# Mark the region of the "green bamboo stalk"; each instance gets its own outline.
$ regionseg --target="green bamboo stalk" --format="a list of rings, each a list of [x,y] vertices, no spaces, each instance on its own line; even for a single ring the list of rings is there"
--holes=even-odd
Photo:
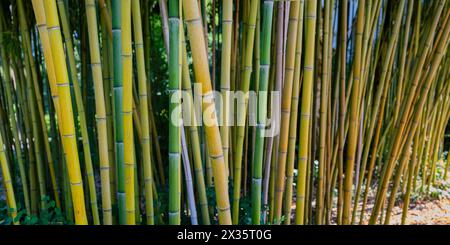
[[[272,28],[273,8],[273,1],[266,0],[263,3],[262,17],[263,16],[261,36],[261,58],[258,100],[257,123],[254,162],[252,186],[252,223],[258,226],[261,222],[261,201],[262,179],[263,157],[265,130],[267,109],[269,72],[271,55],[270,53]]]
[[[68,57],[70,74],[70,78],[73,84],[73,88],[75,96],[75,100],[77,111],[80,121],[80,126],[82,137],[84,158],[86,166],[86,174],[88,179],[89,195],[94,224],[96,225],[100,224],[100,221],[98,211],[97,197],[95,185],[95,180],[91,152],[91,148],[89,140],[87,121],[83,102],[87,102],[82,100],[81,88],[77,76],[77,72],[74,53],[74,47],[73,47],[71,30],[68,21],[67,14],[66,16],[67,11],[64,0],[57,0],[57,4],[60,16],[64,39],[65,43],[67,46],[66,52]]]
[[[241,192],[241,183],[242,167],[246,121],[248,99],[246,97],[244,101],[240,100],[245,104],[238,104],[236,108],[239,108],[236,119],[237,127],[236,131],[237,135],[235,149],[234,159],[233,163],[234,167],[233,186],[233,206],[232,210],[233,224],[237,224],[239,220],[239,204]],[[242,69],[240,89],[244,94],[248,93],[250,85],[250,79],[252,70],[253,52],[257,10],[258,1],[253,0],[249,3],[251,4],[250,11],[248,18],[248,22],[245,46],[245,52],[243,60],[243,69]]]
[[[170,116],[169,135],[169,224],[174,225],[180,225],[180,196],[181,192],[180,187],[180,181],[181,165],[180,167],[181,153],[180,145],[181,139],[180,130],[181,112],[179,106],[181,97],[180,90],[181,69],[180,64],[181,57],[180,56],[180,2],[175,0],[170,0],[169,3],[169,75],[170,102],[169,111]]]
[[[115,131],[114,135],[115,139],[115,147],[116,157],[115,155],[117,174],[117,196],[119,216],[119,224],[125,224],[126,211],[125,210],[125,190],[124,159],[124,151],[123,138],[124,134],[122,113],[123,99],[122,70],[121,47],[122,38],[121,23],[121,0],[112,0],[112,21],[113,43],[114,80],[113,87],[114,109],[114,125]]]

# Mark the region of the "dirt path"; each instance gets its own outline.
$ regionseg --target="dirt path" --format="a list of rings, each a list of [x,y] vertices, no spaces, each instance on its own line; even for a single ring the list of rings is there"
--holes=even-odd
[[[449,197],[444,199],[438,200],[429,201],[431,200],[420,201],[410,206],[405,224],[410,225],[443,225],[450,224],[450,201]],[[391,224],[400,224],[401,222],[402,211],[400,207],[395,207],[393,211],[391,220]]]

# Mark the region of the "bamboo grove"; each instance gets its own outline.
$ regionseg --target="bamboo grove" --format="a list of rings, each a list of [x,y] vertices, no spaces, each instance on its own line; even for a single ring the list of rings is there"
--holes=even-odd
[[[446,181],[449,166],[450,72],[450,1],[442,0],[324,0],[82,0],[5,0],[0,2],[0,125],[1,201],[12,224],[21,224],[31,217],[41,217],[50,207],[62,214],[58,224],[100,225],[217,224],[390,224],[394,208],[400,204],[402,210],[401,224],[408,224],[408,208],[413,195],[428,196],[431,190]]]

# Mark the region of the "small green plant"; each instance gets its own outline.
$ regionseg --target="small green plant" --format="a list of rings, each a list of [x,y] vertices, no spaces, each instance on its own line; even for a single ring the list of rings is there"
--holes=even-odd
[[[0,211],[0,225],[10,225],[16,223],[23,225],[69,225],[74,223],[66,220],[61,210],[56,207],[56,202],[47,196],[43,198],[45,202],[45,207],[40,211],[39,216],[35,215],[27,215],[26,210],[19,206],[18,209],[17,216],[13,219],[9,216],[8,211],[7,205],[2,200],[0,203],[1,208]]]
[[[240,199],[240,209],[239,220],[239,224],[248,225],[252,224],[252,220],[251,217],[252,213],[251,200],[251,196],[248,196],[248,195]]]
[[[168,198],[167,191],[159,190],[158,193],[158,200],[154,202],[155,212],[155,217],[163,217],[165,212],[168,210],[168,203],[164,200],[168,200]],[[162,219],[158,218],[155,220],[157,223],[158,224],[162,224]]]

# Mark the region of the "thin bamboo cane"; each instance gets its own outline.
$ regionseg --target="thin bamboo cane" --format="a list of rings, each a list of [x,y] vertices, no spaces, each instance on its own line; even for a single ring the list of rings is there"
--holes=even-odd
[[[306,174],[308,160],[312,157],[308,152],[310,133],[311,109],[313,82],[314,58],[316,31],[316,15],[317,5],[316,1],[310,0],[306,0],[305,27],[306,36],[305,43],[305,59],[303,68],[304,79],[302,85],[302,98],[300,123],[299,144],[300,144],[298,156],[299,160],[298,169],[299,175],[297,180],[296,201],[296,224],[300,225],[304,224],[305,216],[305,197],[307,173]]]
[[[128,225],[133,225],[136,223],[135,210],[135,201],[134,197],[135,193],[135,176],[134,142],[133,123],[133,116],[132,71],[132,64],[131,29],[131,0],[127,0],[121,2],[121,52],[122,62],[123,102],[121,110],[123,121],[123,131],[124,161],[124,177],[125,199],[125,208],[126,216],[125,223]]]
[[[61,118],[60,112],[59,97],[57,93],[57,83],[54,68],[53,60],[51,52],[51,48],[49,40],[45,14],[44,11],[44,6],[42,1],[37,1],[32,1],[35,15],[36,17],[36,21],[38,25],[40,36],[42,42],[42,46],[44,53],[45,61],[46,65],[47,73],[49,80],[52,98],[58,118]],[[61,120],[58,120],[58,125],[60,129],[62,127]]]
[[[169,133],[169,217],[169,224],[174,225],[180,225],[180,196],[181,194],[180,185],[181,165],[180,167],[181,153],[181,137],[180,132],[181,112],[179,105],[181,101],[180,86],[181,73],[180,36],[180,2],[175,0],[170,0],[169,3],[169,77],[170,100],[169,111],[170,116]]]
[[[261,36],[261,57],[260,74],[258,98],[258,114],[257,118],[258,124],[256,131],[256,136],[253,174],[252,187],[252,222],[255,226],[261,223],[261,206],[262,172],[263,164],[264,136],[266,121],[268,90],[269,71],[270,65],[270,46],[272,30],[273,7],[274,3],[267,0],[263,2],[263,7],[262,14],[263,18]]]
[[[186,110],[190,117],[190,124],[189,129],[190,141],[192,145],[193,156],[194,162],[194,169],[198,194],[199,203],[201,211],[202,217],[202,221],[204,225],[210,225],[210,217],[208,209],[208,203],[205,186],[205,182],[202,163],[200,146],[198,130],[197,131],[198,123],[198,113],[194,107],[194,103],[192,97],[191,79],[190,78],[188,62],[187,60],[186,43],[184,36],[184,31],[182,27],[181,31],[183,64],[182,65],[182,86],[183,90],[187,92],[188,98],[183,98],[183,102],[187,104]],[[187,121],[186,117],[183,119]]]
[[[155,144],[158,167],[160,178],[163,186],[165,186],[165,180],[163,168],[162,163],[162,159],[160,149],[156,127],[154,120],[152,105],[151,100],[149,100],[149,104],[150,114],[149,113],[151,123],[152,125],[152,133],[154,140]],[[167,54],[167,57],[169,57],[169,35],[168,22],[167,5],[167,1],[165,0],[159,0],[159,4],[163,33],[165,49]]]
[[[79,115],[83,146],[84,158],[86,165],[86,173],[88,181],[89,191],[89,196],[91,203],[91,210],[93,214],[94,224],[100,224],[100,221],[98,213],[97,197],[96,193],[95,182],[91,153],[92,153],[89,139],[87,119],[83,102],[85,103],[88,101],[83,101],[79,82],[77,76],[75,58],[71,32],[68,21],[65,3],[61,0],[57,0],[57,5],[59,10],[63,32],[64,40],[67,46],[67,50],[69,65],[70,77],[73,84],[73,89],[75,96],[75,101],[78,115]]]
[[[32,79],[35,95],[34,95],[37,102],[38,111],[39,115],[35,117],[38,120],[41,127],[46,156],[47,161],[49,168],[51,180],[55,201],[56,203],[60,204],[58,193],[58,188],[56,178],[54,165],[49,144],[47,128],[45,122],[41,96],[39,92],[39,88],[34,60],[32,56],[31,43],[27,25],[25,21],[25,15],[22,1],[21,0],[17,2],[18,4],[18,11],[20,16],[19,21],[21,32],[23,38],[25,58],[25,62],[30,68],[30,72],[31,74],[30,79]],[[39,167],[42,164],[38,164]]]
[[[327,120],[327,110],[329,110],[327,100],[328,100],[329,72],[328,50],[329,38],[330,33],[329,32],[330,20],[331,16],[330,9],[330,1],[325,2],[323,37],[322,58],[323,62],[322,69],[321,92],[320,111],[319,154],[319,166],[317,198],[317,205],[316,224],[322,224],[324,211],[324,189],[327,179],[325,174],[325,170],[327,163],[325,148],[326,148],[326,138],[327,130],[326,126]]]
[[[124,145],[123,143],[124,133],[122,112],[123,102],[123,85],[122,81],[123,77],[121,53],[122,46],[121,13],[121,1],[117,0],[112,0],[112,19],[113,45],[114,77],[113,90],[114,106],[113,113],[114,111],[115,147],[116,157],[115,155],[117,174],[117,196],[119,216],[119,224],[126,224],[125,194],[125,186],[124,163]]]
[[[159,5],[162,19],[162,26],[164,39],[164,43],[167,53],[167,57],[169,57],[169,27],[168,20],[167,15],[168,17],[167,4],[167,0],[158,0]]]
[[[18,93],[17,94],[18,98],[21,103],[22,110],[25,128],[25,133],[24,135],[26,139],[32,139],[31,126],[31,121],[29,117],[30,111],[29,106],[27,102],[24,98],[26,95],[26,90],[28,85],[28,80],[25,79],[24,72],[25,67],[23,65],[21,60],[17,55],[15,58],[16,61],[14,67],[14,74],[17,74],[16,83]],[[26,150],[28,147],[26,160],[29,164],[28,173],[30,185],[30,194],[31,214],[36,216],[38,211],[37,202],[37,194],[35,174],[35,158],[34,154],[33,145],[28,141],[25,148]],[[27,84],[21,84],[26,82]]]
[[[238,109],[236,117],[237,128],[236,129],[236,141],[234,159],[233,163],[234,167],[233,186],[233,224],[237,224],[239,219],[239,204],[241,192],[241,177],[245,134],[248,99],[246,94],[244,100],[239,100],[237,107]],[[240,89],[244,94],[248,93],[250,85],[250,79],[252,70],[253,52],[257,10],[258,1],[252,0],[251,3],[250,12],[248,16],[248,23],[245,44],[245,51],[243,61],[243,68],[241,74],[241,80]]]
[[[421,71],[415,70],[418,72],[414,73],[420,77],[414,77],[415,81],[411,85],[409,93],[407,97],[406,103],[407,103],[400,114],[399,120],[396,124],[396,130],[394,140],[392,144],[392,148],[390,150],[388,162],[386,166],[386,173],[377,192],[377,200],[371,216],[370,222],[371,224],[375,223],[381,208],[381,204],[384,200],[386,195],[386,189],[393,170],[394,165],[401,143],[400,143],[405,128],[406,120],[408,116],[413,99],[415,96],[413,95],[418,82],[420,78]],[[428,42],[429,38],[433,36],[432,30],[436,29],[435,24],[439,18],[443,6],[443,2],[440,2],[438,6],[438,11],[436,15],[437,17],[434,19],[432,27],[427,38],[427,44]],[[427,54],[423,53],[420,58],[419,62],[415,69],[421,69],[422,63],[425,59],[426,55]],[[430,75],[424,84],[428,85],[423,88],[431,86]],[[443,56],[438,54],[433,61],[434,62],[440,61],[440,57]],[[444,48],[445,42],[440,42],[440,48]],[[428,89],[422,89],[422,93],[426,93]],[[421,103],[425,103],[425,98],[421,98]],[[417,110],[414,115],[418,114]],[[421,111],[423,107],[419,107]],[[422,51],[425,52],[426,48]],[[411,134],[413,132],[408,132]]]
[[[285,206],[284,207],[285,224],[290,224],[291,222],[292,197],[294,176],[295,147],[296,146],[297,130],[298,122],[297,124],[298,114],[298,104],[301,85],[302,85],[301,70],[302,45],[303,41],[303,25],[304,5],[304,1],[302,0],[299,3],[299,14],[298,18],[296,48],[294,73],[293,82],[292,102],[290,115],[289,129],[288,152],[287,154],[286,177]]]
[[[140,116],[142,128],[142,147],[145,184],[145,194],[146,206],[147,224],[154,225],[153,196],[153,175],[151,166],[152,164],[150,150],[151,146],[149,143],[150,137],[148,117],[148,106],[147,83],[147,79],[145,69],[144,50],[144,46],[142,34],[140,3],[136,0],[132,0],[132,11],[135,43],[136,57],[138,69],[139,89],[139,96]]]
[[[337,214],[337,223],[340,224],[342,223],[343,183],[344,149],[345,139],[345,135],[346,95],[346,88],[345,84],[346,80],[347,48],[347,0],[345,0],[340,2],[340,12],[339,21],[340,25],[339,44],[340,42],[339,49],[340,54],[339,61],[340,68],[339,83],[339,108],[338,131],[338,180],[339,184],[338,189]]]
[[[35,164],[33,171],[34,171],[37,178],[38,191],[36,189],[36,196],[40,196],[38,199],[40,203],[40,210],[45,209],[45,197],[46,195],[44,170],[41,149],[39,142],[40,137],[39,132],[39,124],[38,119],[39,115],[37,115],[36,108],[37,100],[35,96],[34,89],[32,82],[32,76],[28,75],[26,81],[26,93],[28,105],[31,116],[31,127],[30,142],[34,142],[35,146],[33,147],[34,153],[33,160]],[[32,74],[31,69],[30,60],[25,56],[25,65],[27,74]],[[25,42],[24,47],[27,46]]]
[[[223,28],[222,39],[221,70],[220,86],[222,95],[222,125],[220,128],[221,137],[223,146],[224,160],[225,164],[227,168],[227,174],[229,177],[230,172],[229,163],[229,145],[230,107],[231,106],[230,101],[230,68],[232,52],[231,53],[232,39],[233,15],[233,0],[223,0],[223,11],[222,24]]]
[[[15,219],[17,215],[17,208],[15,196],[10,172],[10,167],[7,160],[5,152],[6,147],[3,140],[3,136],[4,135],[0,134],[0,162],[2,171],[3,181],[6,191],[6,197],[8,208],[8,213],[13,220],[13,224],[17,224],[17,220],[16,222]]]
[[[377,116],[379,108],[381,97],[382,99],[382,93],[384,90],[384,86],[389,86],[388,77],[388,70],[391,69],[389,60],[393,59],[394,53],[395,48],[396,48],[401,21],[403,14],[405,2],[406,1],[402,0],[398,6],[395,17],[395,25],[393,29],[393,33],[390,37],[388,47],[386,52],[381,75],[380,82],[378,86],[375,101],[372,112]],[[352,223],[354,222],[356,216],[356,212],[359,198],[360,191],[365,170],[369,152],[370,144],[364,144],[364,150],[361,170],[359,176],[355,176],[358,178],[358,183],[356,186],[355,199],[353,208]],[[375,126],[376,120],[372,120],[367,136],[367,140],[370,141],[372,137]]]
[[[355,160],[356,142],[358,133],[357,124],[359,101],[360,73],[361,73],[361,55],[362,35],[364,28],[364,15],[365,11],[364,1],[359,1],[357,15],[356,34],[355,53],[353,69],[353,75],[354,85],[352,89],[350,101],[349,128],[349,146],[347,150],[346,171],[345,175],[343,211],[343,224],[350,224],[350,214],[352,194],[353,170]]]
[[[112,39],[112,27],[110,14],[106,3],[105,0],[98,0],[98,4],[100,8],[102,20],[104,23],[106,27],[106,30],[110,39]]]
[[[116,171],[114,153],[114,135],[112,112],[112,92],[113,73],[112,56],[112,36],[110,37],[107,35],[102,35],[102,68],[105,108],[106,117],[107,133],[108,158],[110,165],[109,163],[110,197],[112,207],[116,206],[116,192],[117,194],[116,185]],[[106,20],[102,19],[102,33],[107,32],[106,27],[107,29],[106,23],[105,25]],[[115,214],[113,211],[112,215],[113,223],[115,220]],[[108,8],[108,13],[110,16],[110,8]],[[107,5],[110,6],[110,3]]]
[[[418,118],[420,118],[420,113],[422,112],[423,108],[428,92],[433,81],[437,70],[440,64],[443,54],[442,52],[446,50],[447,45],[447,41],[444,39],[439,42],[438,49],[434,55],[431,67],[425,81],[425,83],[420,91],[421,95],[420,100],[416,102],[415,109],[412,120],[411,128],[407,137],[405,147],[409,146],[411,142],[418,124]],[[402,132],[404,127],[400,127],[397,131],[394,139],[394,143],[393,147],[390,152],[387,165],[386,166],[386,172],[382,179],[382,182],[378,190],[376,202],[371,216],[370,223],[373,224],[375,223],[381,207],[381,203],[385,200],[386,195],[386,191],[388,183],[393,171],[393,164],[397,157],[396,156],[400,146],[399,141],[402,136]],[[447,37],[448,33],[450,30],[450,21],[447,21],[444,31],[444,37]],[[408,150],[404,157],[408,158],[410,153]],[[402,117],[404,116],[404,113],[401,113]],[[403,121],[406,119],[402,118],[401,120]]]
[[[194,190],[192,180],[191,168],[190,166],[189,159],[187,151],[186,141],[183,124],[180,126],[181,136],[181,144],[183,159],[183,167],[185,175],[185,179],[186,183],[188,198],[189,207],[191,219],[191,224],[194,225],[198,225],[197,214],[195,203]]]
[[[103,83],[103,76],[101,68],[100,52],[97,25],[97,17],[95,11],[95,2],[92,0],[86,0],[85,5],[88,25],[91,63],[94,82],[94,87],[96,106],[96,116],[98,136],[101,182],[102,198],[103,220],[103,224],[109,225],[112,224],[112,209],[111,204],[110,181],[109,179],[110,175],[110,164],[108,152],[108,144],[104,94]]]
[[[2,18],[0,20],[0,49],[2,62],[3,74],[3,89],[6,90],[6,94],[8,109],[8,116],[9,122],[13,136],[14,140],[14,146],[20,174],[20,178],[22,186],[24,200],[26,212],[29,215],[31,210],[30,201],[30,197],[28,185],[28,180],[22,154],[22,144],[19,138],[18,127],[18,122],[15,117],[12,98],[13,92],[11,86],[10,67],[5,48],[4,34]],[[0,13],[3,18],[3,10],[0,6]]]
[[[294,71],[295,61],[295,52],[297,41],[299,6],[298,2],[293,2],[289,14],[289,19],[288,36],[286,52],[287,52],[285,68],[285,74],[282,94],[280,135],[280,139],[278,151],[278,162],[275,192],[275,205],[274,209],[275,213],[274,219],[278,225],[281,221],[281,216],[283,196],[285,185],[285,177],[289,130],[289,126],[291,105],[292,91]]]

